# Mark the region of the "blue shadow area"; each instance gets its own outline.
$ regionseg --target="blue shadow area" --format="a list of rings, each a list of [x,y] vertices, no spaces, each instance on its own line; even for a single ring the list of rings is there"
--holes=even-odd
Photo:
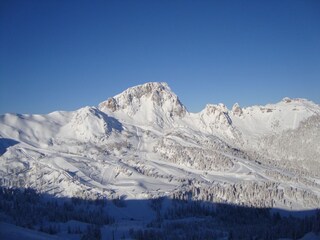
[[[108,125],[108,130],[110,133],[113,129],[119,131],[117,132],[121,132],[123,131],[123,127],[121,123],[116,118],[109,116],[105,113],[99,110],[100,109],[93,109],[95,117],[102,118]]]
[[[64,232],[64,239],[68,239],[68,234],[74,238],[75,235],[82,239],[188,239],[277,239],[281,238],[292,239],[298,239],[309,233],[316,235],[320,233],[320,211],[316,209],[305,211],[295,211],[281,210],[266,208],[257,208],[226,204],[201,201],[170,199],[166,197],[153,199],[129,200],[122,198],[110,200],[106,199],[87,200],[78,198],[59,198],[49,194],[40,194],[32,189],[17,189],[0,187],[0,220],[18,226],[53,235],[58,235]],[[130,218],[129,206],[147,206],[154,217],[150,220]]]
[[[4,154],[10,146],[13,146],[19,143],[18,141],[12,139],[6,138],[0,138],[0,155]]]

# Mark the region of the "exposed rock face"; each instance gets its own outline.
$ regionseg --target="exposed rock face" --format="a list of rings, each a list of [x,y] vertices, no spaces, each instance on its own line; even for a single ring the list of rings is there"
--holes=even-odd
[[[228,112],[228,111],[227,107],[223,104],[219,103],[221,104],[215,105],[211,104],[207,104],[206,108],[205,109],[205,110],[208,116],[209,115],[219,115],[224,112]]]
[[[220,103],[221,104],[215,105],[211,104],[207,104],[207,105],[203,111],[202,110],[203,113],[201,114],[203,119],[212,126],[214,125],[215,127],[220,128],[223,124],[223,126],[227,126],[231,124],[232,122],[228,114],[228,110],[226,106],[225,105]]]
[[[232,108],[232,113],[236,116],[240,116],[238,117],[242,116],[243,112],[241,108],[238,103],[235,103]]]
[[[109,109],[113,112],[117,110],[118,108],[116,100],[112,97],[113,98],[110,98],[103,103],[102,104],[102,105],[100,106],[105,107]]]
[[[293,101],[289,98],[287,97],[285,97],[285,99],[284,97],[282,101],[286,103],[289,103]]]
[[[187,112],[185,107],[182,104],[176,94],[174,94],[166,83],[151,82],[145,84],[136,86],[128,89],[121,93],[103,102],[99,105],[99,109],[103,111],[109,112],[110,111],[115,113],[120,112],[125,114],[133,118],[138,119],[144,118],[146,120],[150,122],[155,122],[163,125],[166,118],[170,119],[174,117],[178,117],[181,118],[185,116]]]

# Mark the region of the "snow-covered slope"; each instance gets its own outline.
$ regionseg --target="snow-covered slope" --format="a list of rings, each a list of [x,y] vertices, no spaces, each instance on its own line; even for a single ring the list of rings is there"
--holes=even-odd
[[[192,192],[192,198],[202,200],[217,202],[228,202],[251,206],[302,209],[314,208],[320,206],[320,151],[319,147],[320,131],[319,123],[320,113],[319,105],[304,99],[283,99],[280,103],[242,108],[236,103],[230,111],[224,104],[209,104],[200,113],[189,113],[166,83],[147,83],[129,89],[101,103],[96,107],[85,107],[73,112],[54,112],[47,115],[34,115],[6,114],[0,117],[0,180],[2,186],[32,187],[40,191],[60,196],[77,196],[89,198],[105,197],[112,198],[124,197],[129,199],[152,198],[157,196],[184,197],[186,193]]]
[[[301,122],[314,115],[320,115],[319,105],[305,99],[295,99],[285,98],[278,103],[274,104],[269,104],[265,106],[255,106],[242,109],[239,106],[235,105],[230,116],[234,125],[242,131],[244,135],[249,137],[256,136],[260,137],[263,135],[274,133],[278,133],[285,130],[292,129],[296,129]]]
[[[18,240],[22,239],[27,240],[58,240],[67,239],[69,238],[63,237],[59,237],[48,234],[41,232],[20,227],[11,224],[0,222],[0,238],[3,239]]]
[[[74,112],[71,117],[67,124],[62,127],[59,132],[58,137],[63,138],[67,138],[84,141],[90,141],[94,142],[98,141],[102,141],[109,136],[112,131],[121,131],[121,124],[98,109],[93,107],[84,107]]]

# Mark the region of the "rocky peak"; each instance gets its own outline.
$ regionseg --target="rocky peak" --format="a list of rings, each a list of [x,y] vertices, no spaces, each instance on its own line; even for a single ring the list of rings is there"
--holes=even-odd
[[[182,117],[186,114],[186,109],[181,103],[177,95],[173,93],[167,83],[154,82],[151,82],[129,88],[123,92],[103,102],[99,105],[99,109],[104,110],[108,110],[114,112],[119,110],[128,109],[132,116],[144,105],[148,102],[154,107],[160,108],[164,108],[163,111],[168,111],[170,116],[174,116],[174,115]]]
[[[230,117],[229,116],[227,107],[223,104],[221,103],[217,105],[209,104],[207,104],[205,108],[200,114],[201,119],[207,124],[216,128],[220,128],[222,126],[228,126],[232,124],[232,121]]]
[[[238,103],[235,103],[232,108],[232,113],[236,116],[240,116],[238,117],[242,116],[243,112],[241,107],[240,107]]]
[[[282,99],[283,102],[288,103],[292,102],[292,99],[288,98],[290,97],[286,97]]]
[[[308,104],[309,103],[314,104],[313,102],[308,100],[309,99],[301,98],[292,98],[286,97],[284,98],[283,98],[281,102],[288,103],[304,103]]]
[[[99,108],[106,108],[112,111],[113,112],[114,112],[118,109],[118,105],[116,100],[112,97],[110,98],[109,98],[105,101],[99,105]]]
[[[229,112],[228,111],[227,107],[224,104],[220,103],[217,105],[211,104],[207,104],[204,110],[207,115],[219,115],[225,113]]]

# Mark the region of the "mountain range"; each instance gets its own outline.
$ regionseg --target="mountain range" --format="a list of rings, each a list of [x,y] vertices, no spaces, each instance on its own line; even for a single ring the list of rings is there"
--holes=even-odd
[[[88,199],[120,199],[124,200],[151,199],[162,197],[173,199],[187,199],[260,208],[273,208],[289,210],[300,210],[317,209],[320,205],[320,106],[312,101],[300,98],[291,99],[286,97],[277,103],[243,108],[236,103],[230,110],[223,104],[207,104],[203,110],[197,113],[190,113],[166,83],[152,82],[132,87],[94,107],[86,107],[70,112],[58,111],[43,115],[31,114],[5,114],[0,117],[0,179],[2,187],[31,188],[39,192],[58,197],[76,197]],[[128,215],[134,218],[142,217],[143,213],[128,209]]]

